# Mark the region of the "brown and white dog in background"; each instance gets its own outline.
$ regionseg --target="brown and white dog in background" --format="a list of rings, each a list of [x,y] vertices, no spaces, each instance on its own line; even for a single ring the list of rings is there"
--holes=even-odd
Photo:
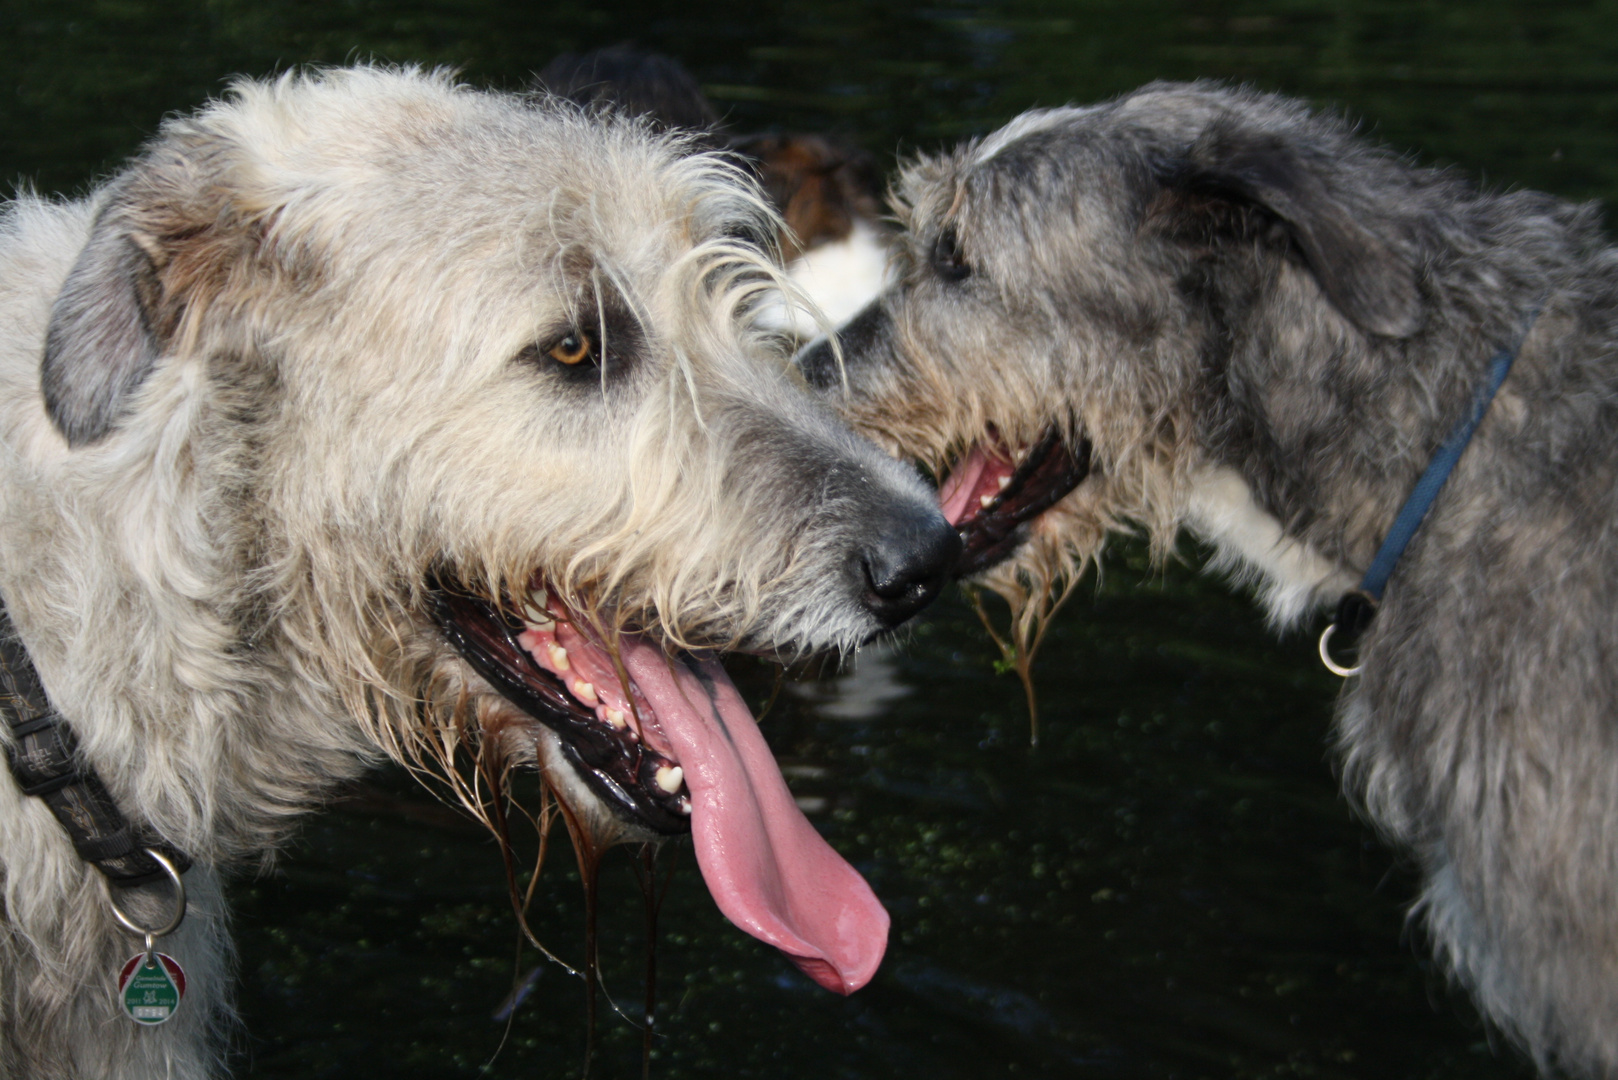
[[[552,60],[535,80],[538,89],[583,104],[648,118],[656,128],[697,132],[705,147],[730,151],[755,173],[785,223],[777,240],[790,277],[834,327],[846,322],[892,282],[889,270],[890,231],[882,221],[882,178],[873,156],[845,141],[825,134],[777,133],[731,135],[690,72],[670,57],[619,45],[581,55],[564,53]],[[782,295],[759,311],[759,323],[806,342],[823,332],[813,312]]]

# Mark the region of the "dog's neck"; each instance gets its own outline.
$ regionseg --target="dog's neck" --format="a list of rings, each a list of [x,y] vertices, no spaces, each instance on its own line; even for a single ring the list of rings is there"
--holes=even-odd
[[[113,883],[128,888],[160,880],[169,872],[151,850],[158,850],[182,874],[190,863],[183,853],[151,837],[143,827],[129,822],[93,767],[84,759],[73,731],[49,702],[37,672],[0,602],[0,716],[11,736],[6,755],[10,771],[22,794],[45,802],[80,856]]]
[[[1273,625],[1289,627],[1333,601],[1354,584],[1354,575],[1346,568],[1324,557],[1307,542],[1287,535],[1280,522],[1257,503],[1248,484],[1237,470],[1227,466],[1207,466],[1194,473],[1187,493],[1186,522],[1191,531],[1216,549],[1213,567],[1255,587]]]
[[[272,612],[243,627],[240,596],[251,595],[253,543],[247,541],[250,475],[232,463],[247,452],[196,382],[207,377],[199,365],[175,363],[154,375],[153,398],[171,404],[161,423],[112,435],[103,445],[65,452],[38,406],[37,357],[28,371],[0,366],[0,385],[32,385],[0,419],[16,436],[13,482],[5,494],[7,528],[0,529],[0,591],[52,704],[77,736],[85,760],[99,773],[116,804],[132,810],[167,843],[203,864],[263,856],[288,836],[298,809],[318,804],[334,784],[361,771],[374,749],[354,722],[340,722],[337,697],[307,670],[295,676],[280,658],[289,648]],[[312,715],[320,746],[294,734],[286,718]]]

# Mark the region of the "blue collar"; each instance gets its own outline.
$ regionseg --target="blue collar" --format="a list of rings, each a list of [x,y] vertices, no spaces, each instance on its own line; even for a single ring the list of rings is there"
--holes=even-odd
[[[1332,660],[1327,645],[1336,631],[1356,641],[1373,619],[1388,582],[1403,553],[1425,519],[1503,383],[1541,310],[1538,304],[1530,312],[1516,341],[1494,354],[1487,379],[1477,390],[1471,407],[1434,454],[1429,465],[1403,505],[1357,589],[1343,595],[1335,619],[1322,634],[1319,647],[1321,658],[1329,670],[1344,677],[1359,673],[1360,667],[1346,668]]]

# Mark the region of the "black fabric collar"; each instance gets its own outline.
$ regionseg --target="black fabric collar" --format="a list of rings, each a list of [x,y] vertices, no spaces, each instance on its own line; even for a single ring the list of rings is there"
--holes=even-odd
[[[12,733],[7,755],[10,771],[23,794],[43,799],[68,835],[78,855],[119,887],[133,887],[166,878],[166,870],[144,850],[151,847],[165,854],[182,874],[191,864],[184,854],[141,834],[123,815],[102,779],[84,759],[71,729],[49,702],[36,671],[4,607],[0,601],[0,717]]]

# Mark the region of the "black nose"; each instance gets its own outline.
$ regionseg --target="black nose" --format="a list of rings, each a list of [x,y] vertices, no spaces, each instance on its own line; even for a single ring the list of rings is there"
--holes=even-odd
[[[959,535],[935,508],[891,509],[877,539],[858,555],[858,571],[863,575],[863,603],[885,628],[894,628],[921,610],[939,593],[961,553],[962,545]]]

